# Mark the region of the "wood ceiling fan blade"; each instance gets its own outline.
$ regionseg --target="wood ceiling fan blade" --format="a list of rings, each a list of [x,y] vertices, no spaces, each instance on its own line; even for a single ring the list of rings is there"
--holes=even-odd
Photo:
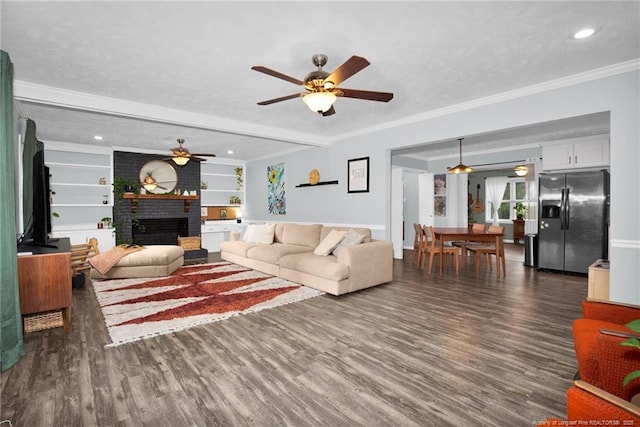
[[[205,161],[208,160],[201,157],[216,157],[216,155],[215,154],[205,153],[196,153],[198,154],[193,154],[191,155],[191,159],[196,159],[201,161]]]
[[[325,80],[333,83],[335,87],[363,69],[370,65],[369,61],[365,58],[354,55],[345,62],[330,74]]]
[[[336,94],[338,96],[374,101],[387,102],[393,99],[393,93],[359,90],[347,89],[343,88],[339,88]]]
[[[329,116],[335,114],[336,111],[335,110],[333,104],[328,111],[322,113],[322,116]]]
[[[306,94],[304,93],[295,93],[297,94],[292,94],[277,98],[267,100],[256,103],[259,105],[268,105],[279,102],[299,97],[300,97]]]
[[[302,86],[304,83],[298,79],[292,77],[271,69],[267,68],[263,66],[254,66],[250,68],[256,71],[261,72],[266,74],[292,83],[298,85]]]

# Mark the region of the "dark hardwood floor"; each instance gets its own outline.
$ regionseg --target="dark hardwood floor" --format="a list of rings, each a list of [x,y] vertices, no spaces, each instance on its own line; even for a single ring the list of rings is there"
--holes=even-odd
[[[571,328],[573,320],[581,315],[580,301],[587,295],[587,278],[538,272],[517,261],[507,261],[508,277],[496,279],[494,271],[484,271],[477,278],[471,264],[460,275],[430,276],[412,267],[410,252],[403,261],[394,261],[394,282],[339,297],[326,295],[264,311],[116,347],[104,348],[109,339],[90,283],[74,292],[71,329],[65,336],[60,328],[25,334],[25,355],[15,367],[2,374],[1,420],[11,420],[13,426],[180,426],[184,425],[213,426],[529,426],[550,416],[565,418],[565,393],[576,371]]]

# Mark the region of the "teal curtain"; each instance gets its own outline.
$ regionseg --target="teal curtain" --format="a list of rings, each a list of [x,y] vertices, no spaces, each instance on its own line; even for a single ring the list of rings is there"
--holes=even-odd
[[[15,365],[24,353],[17,270],[16,219],[16,205],[14,139],[13,86],[13,66],[7,53],[0,50],[1,59],[0,68],[0,196],[1,202],[0,207],[0,370],[4,371]]]
[[[23,232],[26,233],[30,231],[33,224],[33,159],[35,152],[43,149],[43,143],[37,140],[36,133],[36,123],[30,119],[27,119],[22,160],[23,172],[23,220],[24,228]]]

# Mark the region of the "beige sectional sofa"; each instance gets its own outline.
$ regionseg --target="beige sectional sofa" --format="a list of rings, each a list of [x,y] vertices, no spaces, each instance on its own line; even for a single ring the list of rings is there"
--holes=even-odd
[[[325,256],[314,254],[314,251],[332,230],[347,232],[350,227],[331,227],[318,224],[306,225],[287,223],[274,224],[273,243],[258,243],[240,240],[238,232],[232,236],[232,240],[221,244],[221,255],[222,259],[324,291],[335,296],[392,281],[393,270],[393,251],[391,242],[371,239],[371,231],[367,228],[350,228],[355,232],[364,235],[364,240],[359,244],[347,246],[337,252],[337,256],[332,254]]]

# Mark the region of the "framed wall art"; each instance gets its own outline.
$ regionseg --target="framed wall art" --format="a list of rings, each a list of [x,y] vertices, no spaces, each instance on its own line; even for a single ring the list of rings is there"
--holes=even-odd
[[[440,217],[446,217],[446,209],[447,193],[446,182],[447,174],[435,174],[434,177],[434,206],[435,216]]]
[[[267,190],[268,213],[276,215],[282,215],[286,214],[286,204],[285,181],[285,170],[284,163],[273,165],[267,167],[268,191]]]
[[[348,193],[356,193],[369,192],[369,157],[364,157],[348,160]]]

